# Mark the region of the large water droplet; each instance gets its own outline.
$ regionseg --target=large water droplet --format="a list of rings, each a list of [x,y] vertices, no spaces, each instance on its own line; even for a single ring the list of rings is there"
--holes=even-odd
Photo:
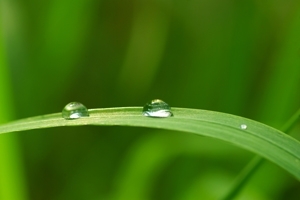
[[[62,111],[62,117],[69,120],[70,119],[77,119],[83,117],[88,117],[89,115],[88,109],[82,104],[78,102],[72,102],[68,104],[67,104]]]
[[[158,117],[163,118],[173,116],[173,114],[169,105],[163,101],[158,99],[154,99],[146,104],[143,108],[143,114],[144,116],[153,117]]]
[[[245,124],[241,124],[240,128],[243,130],[246,130],[247,129],[247,125]]]

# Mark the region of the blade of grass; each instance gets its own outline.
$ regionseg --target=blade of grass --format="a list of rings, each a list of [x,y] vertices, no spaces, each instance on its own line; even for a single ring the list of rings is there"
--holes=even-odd
[[[228,200],[233,199],[238,195],[249,180],[255,173],[265,161],[262,157],[258,156],[255,156],[249,163],[242,171],[237,178],[231,189],[228,193],[223,199],[224,200]],[[296,124],[300,117],[300,108],[283,126],[281,129],[283,132],[288,133],[292,128]]]
[[[294,110],[298,108],[299,104],[299,93],[300,67],[299,50],[300,42],[299,38],[300,32],[300,5],[299,1],[295,1],[291,6],[290,13],[286,19],[285,27],[279,29],[284,32],[280,35],[281,41],[280,47],[273,57],[272,64],[269,71],[264,76],[265,84],[263,91],[263,95],[260,99],[260,105],[256,108],[259,120],[271,125],[280,127],[282,121],[289,117],[289,113],[294,112]],[[272,114],[276,108],[276,115]],[[280,99],[280,101],[274,101],[274,99]]]
[[[154,80],[157,71],[164,51],[164,47],[166,42],[169,24],[169,11],[165,5],[171,3],[167,1],[162,2],[158,1],[154,3],[146,1],[137,1],[136,6],[131,35],[123,66],[120,71],[118,87],[122,90],[119,91],[122,93],[126,91],[124,98],[144,95],[151,85]],[[138,76],[132,74],[133,70]],[[145,38],[147,38],[147,42],[145,42]]]
[[[26,187],[20,153],[17,135],[15,134],[10,134],[0,138],[0,199],[10,199],[23,200],[27,199],[27,194]],[[2,31],[2,25],[0,22],[0,111],[1,109],[0,118],[0,122],[2,123],[12,119],[13,108],[11,98],[11,93],[5,57],[4,45]],[[0,18],[2,18],[2,12]]]
[[[300,31],[299,26],[300,21],[299,20],[299,3],[295,7],[293,19],[290,20],[290,28],[283,41],[283,45],[279,52],[278,56],[274,57],[276,61],[272,69],[272,75],[267,82],[264,101],[261,105],[261,109],[256,109],[262,112],[262,118],[265,122],[266,119],[271,119],[277,123],[280,122],[293,106],[298,105],[296,94],[299,81],[299,58],[298,40],[294,39],[298,37]],[[232,187],[228,193],[223,199],[226,200],[233,199],[240,192],[251,177],[257,171],[264,161],[265,160],[257,155],[242,171],[235,181]],[[299,118],[300,114],[300,108],[281,129],[285,133],[289,132]],[[277,115],[271,118],[270,118],[270,114],[276,108]],[[280,97],[281,101],[273,101],[271,100]],[[283,91],[279,93],[278,91]]]
[[[283,168],[300,180],[300,142],[276,129],[255,121],[238,116],[222,113],[195,109],[177,108],[173,108],[174,117],[164,118],[154,118],[144,117],[141,113],[142,107],[127,107],[123,108],[90,109],[90,117],[74,120],[66,120],[61,117],[61,113],[52,114],[24,119],[13,122],[0,126],[0,133],[45,128],[64,126],[93,125],[101,125],[110,126],[115,125],[144,127],[166,129],[170,130],[188,132],[210,137],[215,138],[232,143],[238,146],[253,152],[275,163]],[[245,130],[240,128],[240,124],[245,124],[249,127]]]

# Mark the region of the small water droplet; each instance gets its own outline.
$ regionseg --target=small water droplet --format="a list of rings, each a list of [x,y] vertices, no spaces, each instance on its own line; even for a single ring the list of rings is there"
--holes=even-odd
[[[154,99],[146,104],[143,108],[143,115],[145,116],[152,117],[156,117],[163,118],[173,116],[173,114],[169,105],[163,101],[159,99]]]
[[[244,130],[248,129],[247,128],[247,125],[245,124],[241,124],[240,128]]]
[[[88,109],[82,104],[78,102],[72,102],[68,104],[67,104],[62,111],[62,117],[69,120],[72,119],[77,119],[83,117],[88,117],[89,115]]]

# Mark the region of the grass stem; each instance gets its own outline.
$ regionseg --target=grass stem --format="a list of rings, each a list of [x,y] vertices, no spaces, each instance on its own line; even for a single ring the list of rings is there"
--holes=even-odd
[[[0,199],[7,200],[27,200],[27,188],[25,179],[25,175],[23,166],[20,147],[18,137],[16,134],[9,134],[7,135],[1,135],[0,144]],[[0,111],[0,123],[4,123],[9,121],[13,119],[14,111],[12,102],[12,92],[9,77],[10,79],[8,67],[6,60],[6,54],[4,46],[4,38],[2,33],[3,31],[1,22],[2,14],[0,8]]]
[[[255,156],[246,166],[240,173],[236,179],[231,189],[227,194],[222,200],[231,200],[235,198],[241,191],[250,179],[265,161],[265,159],[260,156]],[[288,133],[295,125],[298,121],[300,117],[300,109],[298,109],[298,111],[284,124],[280,130],[285,133]]]

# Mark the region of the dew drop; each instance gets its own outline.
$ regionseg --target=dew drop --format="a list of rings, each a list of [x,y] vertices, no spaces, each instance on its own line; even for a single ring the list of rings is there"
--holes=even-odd
[[[68,120],[81,118],[82,117],[88,117],[89,115],[88,109],[82,104],[78,102],[72,102],[68,104],[67,104],[62,111],[62,116],[63,118]]]
[[[173,114],[169,105],[163,101],[159,99],[154,99],[146,104],[143,108],[143,115],[149,117],[153,117],[164,118],[168,117],[173,116]]]
[[[240,128],[243,130],[246,130],[247,129],[247,125],[245,124],[241,124]]]

